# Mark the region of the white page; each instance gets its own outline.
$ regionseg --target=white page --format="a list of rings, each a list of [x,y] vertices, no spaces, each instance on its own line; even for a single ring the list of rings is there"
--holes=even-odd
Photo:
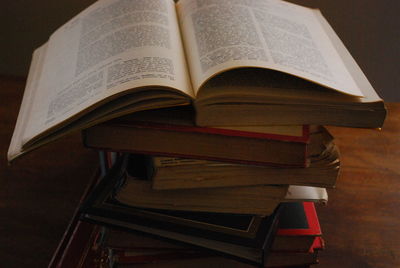
[[[362,92],[354,81],[316,16],[314,10],[277,0],[259,0],[249,1],[227,0],[206,0],[202,1],[190,0],[181,0],[178,4],[178,12],[193,85],[196,90],[212,76],[223,71],[240,67],[256,67],[269,68],[287,73],[307,79],[350,95],[363,96]]]
[[[154,85],[159,85],[178,89],[190,96],[194,96],[187,70],[175,10],[175,3],[171,0],[125,1],[119,0],[104,0],[97,2],[57,30],[50,38],[48,44],[42,72],[29,116],[28,124],[22,139],[23,143],[47,129],[60,123],[106,97],[128,89]]]

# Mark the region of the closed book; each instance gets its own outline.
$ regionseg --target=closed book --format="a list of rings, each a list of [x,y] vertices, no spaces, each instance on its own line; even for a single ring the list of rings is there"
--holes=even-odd
[[[260,165],[307,166],[310,147],[319,147],[323,141],[315,139],[310,139],[310,133],[309,126],[304,125],[290,126],[253,126],[219,127],[199,127],[193,123],[194,113],[190,108],[186,108],[162,109],[135,113],[131,115],[115,119],[89,128],[83,131],[83,142],[86,146],[91,148],[138,153],[153,155],[159,155],[212,160]]]
[[[261,265],[245,262],[240,262],[234,258],[223,258],[214,252],[174,241],[168,241],[163,239],[155,238],[145,234],[124,231],[103,226],[87,222],[77,221],[73,225],[74,232],[65,238],[69,245],[61,252],[64,258],[58,262],[51,265],[49,267],[67,268],[72,267],[80,268],[119,267],[166,267],[228,267],[247,268],[254,267],[254,265],[273,268],[306,268],[310,264],[316,264],[319,250],[323,249],[323,241],[319,236],[308,252],[268,252],[268,261]]]
[[[118,166],[119,170],[115,170],[109,174],[110,179],[104,184],[99,200],[111,200],[127,206],[146,209],[200,212],[226,213],[241,214],[251,214],[263,216],[272,214],[280,202],[297,201],[308,201],[323,202],[327,201],[327,194],[325,188],[318,187],[291,185],[264,185],[206,188],[163,190],[153,190],[151,180],[147,179],[143,166],[141,156],[128,154],[123,157],[121,165]]]
[[[145,165],[153,182],[153,189],[165,190],[178,189],[205,188],[239,186],[246,186],[272,184],[281,184],[304,185],[323,187],[334,187],[339,173],[340,166],[339,151],[330,137],[324,142],[320,142],[320,147],[309,151],[309,166],[305,168],[297,167],[285,167],[267,166],[247,165],[232,163],[196,159],[154,156],[147,156]],[[331,137],[323,127],[317,132],[311,132],[311,136],[313,140],[322,140],[326,136]]]
[[[209,253],[204,252],[202,257],[201,252],[194,249],[171,249],[149,248],[145,249],[135,248],[125,248],[113,250],[109,248],[110,255],[108,257],[118,266],[127,267],[136,267],[136,265],[140,265],[140,267],[183,267],[188,264],[191,267],[224,267],[249,268],[252,266],[231,260],[221,258]],[[323,242],[322,238],[316,238],[314,243],[310,248],[308,252],[269,252],[267,261],[264,263],[264,267],[301,267],[318,263],[318,254],[321,249],[323,249]]]
[[[146,234],[203,248],[257,265],[262,264],[266,258],[266,249],[270,247],[276,230],[278,210],[268,217],[246,214],[218,213],[153,209],[148,209],[126,205],[115,200],[113,190],[120,183],[118,175],[123,174],[123,167],[126,158],[117,162],[103,180],[99,183],[83,205],[80,211],[82,220],[115,227]]]

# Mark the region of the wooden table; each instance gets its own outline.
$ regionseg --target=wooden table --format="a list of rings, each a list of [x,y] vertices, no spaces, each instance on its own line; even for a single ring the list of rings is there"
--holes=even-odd
[[[15,122],[24,87],[24,81],[2,77],[0,81],[0,186],[0,262],[2,267],[46,267],[71,217],[85,186],[96,168],[97,154],[82,147],[79,133],[71,135],[22,157],[10,166],[6,161],[6,153]],[[326,244],[326,249],[321,255],[319,268],[343,267],[400,267],[400,104],[388,104],[389,116],[382,131],[366,129],[329,128],[336,138],[341,153],[342,171],[336,189],[329,190],[329,201],[326,207],[319,206],[318,210]]]
[[[321,255],[321,267],[400,267],[400,103],[391,103],[387,105],[389,114],[382,130],[358,129],[332,127],[328,128],[334,136],[341,154],[341,173],[336,188],[329,191],[329,201],[327,207],[319,207],[318,211],[326,245],[326,249]]]

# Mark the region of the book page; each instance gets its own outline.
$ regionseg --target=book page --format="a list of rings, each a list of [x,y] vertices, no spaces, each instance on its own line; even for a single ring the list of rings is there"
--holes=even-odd
[[[139,88],[145,90],[160,86],[172,88],[186,96],[193,96],[193,92],[188,74],[176,14],[175,5],[172,0],[149,0],[145,1],[103,0],[95,3],[57,30],[49,39],[42,69],[36,86],[37,91],[33,97],[32,106],[28,114],[28,124],[22,137],[23,143],[44,131],[66,120],[108,97],[128,89]]]
[[[29,116],[29,111],[31,110],[33,97],[37,91],[37,82],[39,78],[39,74],[41,70],[43,63],[44,56],[47,48],[47,43],[46,43],[34,51],[30,67],[29,74],[26,85],[26,89],[24,93],[21,105],[16,124],[10,144],[7,155],[8,161],[12,160],[22,153],[22,136],[25,131],[26,126]]]
[[[286,202],[287,201],[292,201],[299,200],[304,201],[323,202],[327,202],[328,200],[328,195],[326,189],[321,187],[303,186],[294,185],[290,185],[288,189],[288,191],[285,197]]]
[[[211,77],[226,70],[242,67],[255,67],[268,68],[291,74],[350,95],[363,96],[363,94],[353,79],[335,48],[328,37],[315,14],[314,10],[278,0],[242,0],[181,0],[178,4],[178,14],[188,60],[193,85],[196,91]]]
[[[382,100],[378,95],[360,68],[344,45],[338,36],[337,36],[332,28],[323,16],[319,10],[314,10],[315,17],[318,19],[325,32],[345,63],[348,71],[350,72],[353,78],[363,92],[364,98],[360,98],[360,102],[378,102]]]

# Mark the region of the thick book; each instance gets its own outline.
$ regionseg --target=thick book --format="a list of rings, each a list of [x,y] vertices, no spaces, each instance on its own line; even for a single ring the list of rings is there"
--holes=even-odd
[[[297,166],[306,166],[311,152],[327,143],[328,138],[314,138],[314,132],[318,131],[316,127],[302,126],[261,126],[199,127],[194,124],[193,119],[194,110],[187,108],[162,109],[140,112],[119,118],[91,127],[83,131],[83,143],[90,148],[129,152],[153,155],[159,155],[231,162],[260,165]]]
[[[315,208],[314,203],[310,202],[293,202],[281,204],[281,208],[279,216],[278,229],[271,248],[272,252],[311,252],[317,243],[318,248],[324,248],[324,243],[322,239],[322,232],[319,223],[318,217]],[[104,246],[115,249],[128,248],[155,248],[182,249],[182,247],[175,244],[171,244],[160,240],[131,233],[128,235],[124,232],[118,230],[108,229]]]
[[[340,166],[339,151],[331,139],[327,139],[318,143],[319,145],[318,149],[309,150],[308,160],[309,164],[307,168],[294,167],[260,166],[194,159],[169,157],[151,156],[143,156],[145,160],[145,165],[148,171],[149,176],[152,180],[152,185],[153,189],[162,190],[223,187],[242,186],[273,184],[305,185],[321,187],[333,187],[339,174]],[[322,140],[327,133],[323,132],[312,133],[312,140]]]
[[[263,216],[272,214],[280,202],[301,201],[311,200],[317,202],[323,202],[327,200],[327,194],[325,188],[305,186],[287,185],[263,185],[209,188],[165,190],[158,190],[152,189],[152,182],[148,179],[145,171],[143,168],[143,157],[131,154],[126,154],[123,158],[121,164],[115,167],[102,187],[101,194],[96,196],[97,200],[96,202],[100,204],[106,200],[112,200],[126,206],[148,209],[181,211],[200,212],[228,213],[239,214],[251,214]]]
[[[276,232],[277,218],[274,214],[265,219],[266,221],[263,232],[264,236],[262,236],[261,244],[251,245],[235,241],[230,239],[225,241],[218,239],[218,235],[199,236],[192,230],[188,232],[187,228],[183,227],[175,231],[171,231],[164,227],[155,227],[150,224],[144,224],[138,223],[136,219],[122,220],[115,216],[105,215],[101,216],[92,214],[83,214],[83,220],[98,224],[105,225],[126,230],[133,231],[168,240],[183,243],[205,249],[216,254],[228,257],[251,264],[263,267],[268,261],[268,256],[269,250]],[[207,221],[212,220],[213,216],[209,214]],[[213,225],[213,223],[206,222],[205,225]]]
[[[212,267],[216,266],[221,267],[238,267],[249,268],[254,266],[243,262],[239,262],[233,258],[223,258],[214,252],[185,244],[157,238],[144,234],[106,227],[88,222],[78,221],[73,226],[74,231],[64,238],[68,246],[60,251],[64,258],[60,259],[53,257],[56,261],[51,263],[48,267],[56,267],[61,268],[74,267],[91,268],[108,267],[112,268],[121,267],[137,267],[138,264],[142,267]],[[325,247],[322,238],[318,237],[307,252],[286,252],[272,251],[268,252],[268,260],[262,267],[280,268],[305,268],[310,264],[314,264],[318,262],[318,252]]]
[[[384,104],[338,37],[318,10],[303,7],[282,1],[271,0],[243,1],[181,0],[176,3],[171,0],[144,0],[140,1],[102,0],[95,3],[70,20],[51,35],[48,41],[34,52],[22,104],[8,154],[9,160],[62,136],[71,131],[85,128],[126,114],[144,110],[183,105],[194,105],[196,112],[196,124],[203,126],[294,124],[337,125],[357,127],[381,127],[386,114]]]
[[[271,245],[277,226],[275,214],[265,218],[259,218],[258,216],[244,215],[215,214],[209,213],[188,213],[148,210],[129,207],[107,203],[103,203],[102,205],[84,206],[81,212],[81,220],[98,224],[146,234],[155,237],[199,247],[220,254],[254,264],[260,265],[265,261],[266,257],[267,251]]]
[[[279,207],[268,217],[261,217],[256,215],[224,213],[209,213],[203,212],[151,209],[129,206],[116,201],[113,195],[113,189],[119,187],[119,180],[123,170],[122,166],[127,159],[123,157],[111,168],[109,172],[99,183],[83,204],[80,211],[82,220],[143,233],[200,247],[258,265],[264,263],[266,256],[266,251],[271,245],[276,230]]]
[[[120,265],[124,267],[137,267],[134,265],[142,265],[145,267],[183,267],[187,265],[191,267],[203,267],[207,266],[218,267],[250,267],[249,265],[243,264],[230,260],[221,258],[209,252],[200,251],[193,248],[178,248],[172,244],[168,247],[158,247],[156,242],[155,246],[145,247],[135,246],[133,247],[119,246],[120,243],[114,243],[111,247],[106,237],[103,246],[108,254],[107,258],[118,267]],[[290,267],[317,264],[319,251],[323,249],[323,238],[317,237],[314,242],[307,252],[280,252],[274,251],[268,252],[268,258],[263,267]],[[140,241],[148,239],[144,236],[136,235],[132,237],[129,233],[125,233],[123,240],[136,240],[132,244],[140,244]]]
[[[277,232],[271,247],[271,251],[276,252],[310,252],[314,243],[322,243],[319,247],[323,249],[322,233],[313,202],[297,202],[295,203],[287,203],[281,204],[281,210],[279,215],[278,228]],[[123,248],[142,248],[183,249],[182,245],[173,244],[154,238],[133,233],[126,234],[126,232],[110,228],[107,228],[106,233],[104,247],[112,248],[117,250]]]
[[[229,187],[186,189],[180,189],[164,191],[153,189],[151,180],[143,170],[143,159],[142,155],[127,154],[126,161],[126,165],[122,167],[119,175],[115,176],[114,180],[119,186],[113,188],[113,191],[109,191],[113,199],[123,204],[131,206],[152,209],[159,209],[185,211],[211,212],[226,213],[268,215],[272,213],[280,203],[291,193],[288,185],[264,185],[233,187]]]

